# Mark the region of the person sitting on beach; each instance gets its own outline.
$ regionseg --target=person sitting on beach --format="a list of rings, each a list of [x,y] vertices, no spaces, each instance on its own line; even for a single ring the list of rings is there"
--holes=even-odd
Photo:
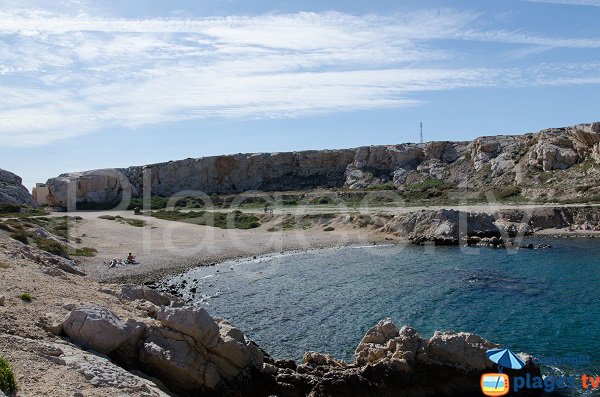
[[[127,258],[126,262],[129,264],[135,263],[135,257],[131,255],[133,254],[130,252]]]

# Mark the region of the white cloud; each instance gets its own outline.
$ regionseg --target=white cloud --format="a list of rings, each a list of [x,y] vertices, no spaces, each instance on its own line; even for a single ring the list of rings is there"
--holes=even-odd
[[[600,7],[600,0],[525,0],[525,1],[537,3],[563,4],[564,5],[587,6],[591,6]]]
[[[455,63],[460,56],[449,46],[440,47],[438,40],[518,44],[536,47],[600,48],[600,39],[558,39],[520,32],[476,30],[479,14],[449,10],[429,10],[390,16],[357,16],[335,12],[283,14],[190,19],[140,19],[94,18],[89,16],[37,11],[5,11],[0,11],[0,131],[0,145],[23,145],[40,144],[87,133],[109,125],[136,127],[152,124],[211,117],[240,118],[296,117],[311,114],[419,105],[418,92],[459,88],[593,83],[599,78],[596,65],[543,65],[535,69],[522,68],[468,67]]]

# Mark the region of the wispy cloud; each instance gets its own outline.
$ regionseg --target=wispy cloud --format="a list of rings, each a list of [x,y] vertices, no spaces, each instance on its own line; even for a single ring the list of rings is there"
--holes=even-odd
[[[591,6],[600,7],[600,0],[525,0],[523,1],[538,3],[562,4],[564,5],[587,6]]]
[[[479,14],[448,9],[421,11],[392,16],[370,15],[358,16],[335,12],[279,14],[188,19],[134,19],[102,18],[45,11],[17,11],[5,8],[0,15],[0,145],[41,144],[94,131],[105,126],[137,127],[152,124],[212,117],[241,118],[297,117],[310,114],[412,106],[420,104],[417,92],[462,88],[534,85],[580,84],[598,81],[599,72],[589,65],[540,65],[535,68],[468,67],[455,61],[463,56],[450,46],[440,46],[439,40],[551,47],[600,48],[600,38],[553,38],[517,31],[477,30]]]

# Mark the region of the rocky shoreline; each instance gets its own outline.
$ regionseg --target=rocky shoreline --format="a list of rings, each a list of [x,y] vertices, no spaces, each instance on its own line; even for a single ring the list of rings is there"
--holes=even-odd
[[[358,346],[352,364],[315,352],[307,352],[301,364],[288,360],[274,360],[230,324],[221,319],[211,317],[204,309],[185,305],[180,300],[144,287],[124,286],[118,298],[133,301],[147,313],[147,317],[122,320],[109,310],[101,307],[75,307],[63,321],[44,325],[51,332],[69,337],[75,344],[107,356],[115,363],[129,370],[140,371],[158,380],[178,396],[204,395],[211,396],[333,396],[453,396],[478,395],[480,374],[497,371],[497,367],[486,358],[485,351],[499,346],[473,334],[452,332],[437,332],[430,338],[423,338],[411,327],[398,328],[390,319],[383,320],[368,331]],[[522,354],[527,366],[517,374],[540,375],[540,370],[529,355]],[[58,347],[51,352],[60,362],[62,350]],[[149,389],[145,395],[161,395],[158,390]]]

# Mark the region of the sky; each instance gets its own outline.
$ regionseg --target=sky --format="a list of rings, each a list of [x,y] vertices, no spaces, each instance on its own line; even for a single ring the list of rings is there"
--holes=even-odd
[[[233,153],[286,151],[414,142],[419,141],[419,122],[423,122],[425,140],[469,140],[481,135],[516,134],[600,120],[600,0],[379,0],[195,0],[62,1],[32,0],[1,0],[0,5],[0,167],[19,174],[28,187],[65,172],[145,164],[194,157]]]

